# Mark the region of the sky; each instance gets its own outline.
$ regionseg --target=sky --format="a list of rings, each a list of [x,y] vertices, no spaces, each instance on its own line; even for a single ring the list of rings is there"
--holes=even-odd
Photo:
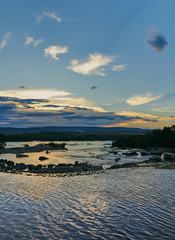
[[[155,129],[175,124],[175,35],[174,25],[175,19],[175,0],[56,0],[0,0],[0,127],[68,126],[130,127],[134,128]]]

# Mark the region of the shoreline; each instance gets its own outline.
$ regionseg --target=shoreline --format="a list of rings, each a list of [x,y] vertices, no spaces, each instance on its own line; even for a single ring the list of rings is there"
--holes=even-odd
[[[163,160],[159,157],[153,157],[149,159],[141,162],[133,163],[135,162],[125,163],[120,165],[116,164],[111,166],[111,167],[105,169],[100,165],[94,165],[86,163],[80,163],[77,161],[73,164],[57,164],[59,165],[50,164],[46,167],[45,165],[40,165],[42,164],[36,165],[37,166],[31,164],[17,163],[15,164],[13,161],[0,159],[0,172],[7,173],[24,175],[29,176],[33,176],[54,177],[67,177],[74,176],[87,175],[98,174],[101,172],[117,169],[139,168],[152,167],[158,169],[170,169],[175,170],[175,162]]]
[[[147,156],[152,155],[146,160],[142,159],[142,161],[136,162],[131,161],[121,164],[117,164],[121,156],[118,152],[118,148],[113,148],[109,147],[109,153],[113,153],[117,158],[115,160],[116,163],[110,164],[107,168],[103,167],[101,163],[91,164],[85,162],[81,163],[75,160],[74,164],[63,163],[55,164],[42,164],[34,165],[30,163],[26,164],[24,162],[16,163],[13,161],[5,159],[0,159],[0,172],[5,172],[13,174],[38,175],[46,176],[51,176],[55,175],[60,177],[64,176],[89,175],[102,171],[114,169],[131,168],[148,167],[152,167],[162,169],[175,169],[175,154],[171,152],[163,152],[169,149],[161,148],[157,149],[155,148],[149,149],[143,148],[138,150],[134,149],[126,148],[129,151],[121,153],[126,157],[132,157],[140,155],[143,156]],[[65,147],[66,143],[57,143],[51,142],[49,143],[41,143],[34,146],[25,145],[21,147],[8,148],[0,149],[0,154],[6,154],[10,153],[15,154],[17,158],[24,157],[29,157],[23,154],[29,153],[33,153],[45,151],[48,153],[53,150],[67,150]],[[49,159],[44,156],[40,156],[38,160],[42,161]]]
[[[74,164],[65,164],[61,163],[56,165],[54,164],[43,165],[41,164],[36,165],[30,164],[19,163],[15,163],[12,161],[4,159],[0,159],[0,171],[2,172],[15,173],[19,174],[20,173],[25,173],[44,174],[76,174],[87,173],[87,172],[91,173],[103,170],[103,167],[100,165],[94,165],[86,163],[80,163],[77,161],[76,160]]]

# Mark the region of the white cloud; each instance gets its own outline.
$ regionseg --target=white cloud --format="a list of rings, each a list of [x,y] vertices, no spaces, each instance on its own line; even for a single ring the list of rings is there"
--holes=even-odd
[[[44,54],[45,57],[52,56],[50,57],[56,60],[58,60],[60,59],[56,56],[59,54],[63,54],[68,52],[68,47],[66,46],[51,46],[45,49],[45,56]]]
[[[38,39],[40,40],[35,40],[33,44],[35,48],[37,46],[45,40],[43,39]]]
[[[114,61],[114,56],[102,56],[104,55],[97,53],[93,53],[95,54],[90,54],[88,58],[84,63],[80,63],[79,61],[75,59],[71,61],[71,66],[68,66],[67,68],[77,73],[79,73],[85,75],[94,75],[105,76],[104,69],[105,68],[100,68],[104,66],[105,66]]]
[[[43,18],[43,17],[44,16],[41,15],[37,16],[36,22],[39,23],[40,23]]]
[[[34,38],[32,37],[26,37],[26,40],[24,44],[26,45],[30,44],[34,42]]]
[[[11,36],[11,33],[9,32],[6,34],[5,34],[3,38],[1,43],[0,44],[0,51],[2,51],[7,44],[7,43]]]
[[[32,37],[28,37],[30,36],[26,37],[25,43],[24,44],[26,45],[33,44],[34,47],[38,46],[40,43],[44,42],[44,39],[33,40],[35,39]]]
[[[37,23],[38,23],[45,17],[46,17],[56,20],[59,24],[61,22],[61,18],[56,15],[55,13],[51,12],[43,12],[41,16],[40,14],[37,18]]]
[[[57,17],[55,13],[43,12],[43,15],[55,20],[59,23],[61,22],[61,18]]]
[[[153,97],[151,93],[147,93],[147,94],[143,96],[139,95],[141,96],[135,96],[128,99],[127,98],[127,103],[130,105],[140,105],[145,104],[150,102],[161,98],[163,96],[161,95],[154,97]]]
[[[122,64],[124,65],[117,65],[112,67],[112,71],[122,71],[127,69],[127,64]]]
[[[6,91],[4,90],[0,91],[0,96],[3,97],[7,97],[23,99],[48,99],[53,98],[55,99],[59,97],[63,97],[65,96],[72,95],[71,93],[64,91],[57,90],[51,89],[27,89],[23,90],[14,90]]]

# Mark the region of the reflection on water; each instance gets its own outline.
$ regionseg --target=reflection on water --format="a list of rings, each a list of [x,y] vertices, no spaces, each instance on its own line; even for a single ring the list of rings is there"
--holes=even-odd
[[[72,142],[66,142],[66,146],[67,150],[63,150],[49,151],[49,154],[46,153],[46,151],[34,153],[27,153],[28,157],[22,158],[17,158],[15,154],[0,154],[0,158],[11,160],[17,163],[33,164],[36,165],[40,164],[49,165],[47,164],[72,163],[72,165],[75,161],[91,163],[97,165],[103,165],[107,167],[115,164],[115,159],[119,157],[120,159],[119,164],[123,164],[129,161],[135,162],[147,159],[150,157],[141,157],[140,155],[132,157],[127,157],[121,154],[127,150],[118,150],[118,155],[114,155],[110,149],[111,141],[107,141],[103,142],[99,141],[91,142],[70,141]],[[22,142],[16,143],[12,142],[7,144],[7,147],[22,147],[26,144],[33,146],[38,144],[41,142],[35,141],[33,142]],[[50,159],[41,162],[39,159],[40,156],[44,156]],[[61,143],[60,141],[55,143]],[[43,143],[48,143],[47,141]]]
[[[171,240],[175,239],[175,227],[174,229],[175,218],[174,214],[175,210],[175,170],[160,170],[149,168],[143,168],[141,169],[125,169],[105,171],[95,175],[77,176],[71,177],[57,178],[34,176],[13,175],[4,173],[0,173],[0,239],[4,240],[29,239],[93,239],[152,240]],[[76,160],[73,156],[79,156],[86,150],[87,159],[91,159],[89,152],[94,154],[93,160],[98,162],[103,161],[107,162],[108,157],[106,148],[101,147],[103,143],[98,143],[91,145],[84,143],[78,143],[80,151],[76,152],[72,149],[78,146],[70,142],[69,148],[70,150],[62,153],[65,159],[67,155],[72,154],[67,160]],[[95,158],[101,154],[105,159]],[[109,162],[113,161],[111,156],[109,156]]]
[[[126,169],[124,170],[112,170],[97,175],[85,176],[79,176],[66,178],[32,177],[13,175],[2,173],[0,175],[1,190],[0,195],[0,227],[1,239],[105,239],[167,239],[174,239],[175,233],[174,225],[175,219],[174,213],[175,207],[175,191],[174,187],[175,179],[175,171],[147,169]]]

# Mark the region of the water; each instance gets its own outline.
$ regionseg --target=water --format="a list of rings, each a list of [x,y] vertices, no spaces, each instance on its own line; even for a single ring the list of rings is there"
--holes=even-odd
[[[114,155],[112,151],[114,150],[110,149],[111,141],[99,141],[91,142],[85,141],[83,142],[73,141],[70,142],[66,142],[66,148],[69,150],[50,151],[49,154],[46,154],[46,151],[34,153],[26,153],[30,157],[20,158],[16,158],[16,154],[0,154],[0,158],[11,160],[17,163],[25,162],[25,164],[32,164],[36,165],[41,164],[49,165],[47,164],[72,163],[72,165],[75,161],[84,162],[90,163],[96,165],[102,165],[107,167],[111,166],[115,164],[115,159],[120,158],[117,164],[122,164],[128,162],[137,162],[142,160],[149,159],[150,156],[142,157],[140,155],[132,157],[128,157],[121,154],[128,150],[121,150],[117,149],[118,155]],[[7,143],[7,148],[14,147],[22,147],[26,144],[33,146],[40,143],[42,143],[34,141],[32,142],[22,142],[18,143],[14,142]],[[50,159],[43,162],[39,161],[39,156],[44,156]],[[60,141],[55,143],[61,143]],[[42,142],[43,143],[49,143],[47,142]]]
[[[144,168],[134,169],[130,169],[107,170],[98,174],[91,175],[57,178],[37,176],[13,175],[5,173],[0,173],[0,239],[4,240],[29,239],[95,239],[150,240],[171,240],[175,239],[175,230],[174,226],[175,222],[175,170],[164,170],[149,168]],[[67,162],[72,161],[76,161],[78,156],[83,155],[77,160],[91,162],[95,161],[99,164],[113,164],[114,156],[109,151],[109,142],[96,142],[90,144],[86,142],[70,142],[68,146],[68,151],[62,153],[63,160],[67,158]],[[126,157],[125,159],[120,161],[126,161]]]

